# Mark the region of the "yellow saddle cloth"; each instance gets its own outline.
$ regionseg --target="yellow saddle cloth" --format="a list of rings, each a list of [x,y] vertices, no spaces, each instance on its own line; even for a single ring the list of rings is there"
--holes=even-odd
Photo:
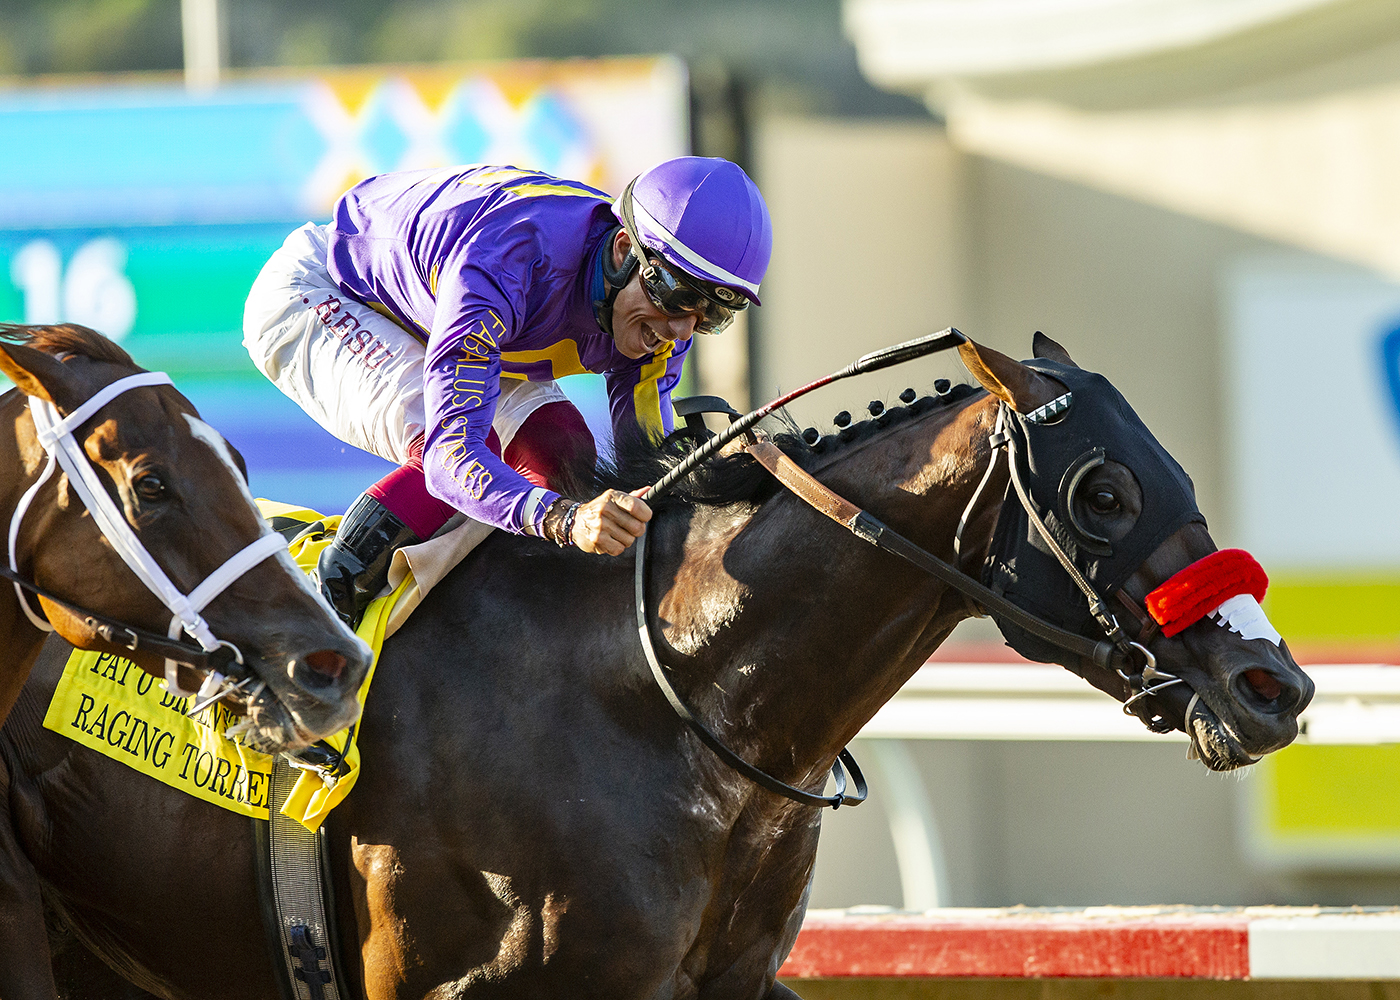
[[[75,650],[71,655],[44,719],[45,727],[193,796],[248,816],[269,819],[269,793],[272,758],[224,735],[225,729],[241,720],[217,703],[193,717],[186,714],[192,700],[169,694],[157,680],[126,659],[110,654]],[[357,725],[326,739],[341,753],[349,771],[337,779],[304,768],[281,811],[314,832],[352,789],[359,775],[360,757],[356,743]],[[331,541],[340,516],[326,517],[307,509],[261,500],[257,501],[265,517],[310,524],[321,521],[328,530],[296,539],[291,546],[292,557],[306,572],[314,569],[321,550]],[[362,710],[392,614],[401,597],[414,591],[415,581],[410,570],[390,593],[371,603],[357,632],[371,646],[374,658],[357,695]]]

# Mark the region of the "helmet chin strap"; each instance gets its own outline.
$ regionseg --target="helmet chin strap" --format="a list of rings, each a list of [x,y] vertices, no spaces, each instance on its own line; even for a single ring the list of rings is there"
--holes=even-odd
[[[605,298],[593,302],[594,314],[600,328],[606,333],[613,336],[612,315],[614,303],[622,288],[627,284],[638,265],[638,259],[634,250],[630,248],[620,267],[613,267],[613,250],[618,232],[622,232],[622,226],[617,226],[609,232],[602,247],[600,263],[607,288]]]

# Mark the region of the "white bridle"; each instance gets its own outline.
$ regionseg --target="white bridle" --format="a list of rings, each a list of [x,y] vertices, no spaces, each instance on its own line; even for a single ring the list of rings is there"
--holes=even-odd
[[[199,613],[231,584],[262,561],[287,547],[282,535],[269,531],[233,555],[186,596],[177,588],[140,542],[119,507],[114,503],[72,432],[113,399],[132,388],[174,384],[164,372],[146,372],[124,377],[103,388],[65,418],[61,417],[52,403],[36,396],[28,399],[39,442],[50,458],[40,478],[23,494],[10,523],[8,542],[9,569],[18,572],[16,549],[21,522],[36,494],[60,464],[101,532],[128,567],[174,615],[168,634],[173,638],[183,629],[207,653],[224,646],[232,650],[236,662],[242,663],[242,653],[231,643],[217,638]],[[42,631],[53,631],[52,625],[32,608],[20,585],[13,584],[21,606],[29,621]],[[184,697],[190,694],[177,685],[177,662],[166,659],[166,682],[169,690]],[[222,690],[226,678],[212,670],[200,690],[201,696]]]

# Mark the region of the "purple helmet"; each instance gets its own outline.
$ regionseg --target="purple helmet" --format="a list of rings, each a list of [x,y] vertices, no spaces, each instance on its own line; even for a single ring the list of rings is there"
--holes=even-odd
[[[773,226],[759,189],[738,165],[720,158],[682,157],[663,162],[640,175],[631,186],[633,216],[641,242],[671,265],[690,276],[738,291],[755,304],[761,304],[757,293],[771,256]],[[614,203],[613,213],[623,222],[620,200]]]

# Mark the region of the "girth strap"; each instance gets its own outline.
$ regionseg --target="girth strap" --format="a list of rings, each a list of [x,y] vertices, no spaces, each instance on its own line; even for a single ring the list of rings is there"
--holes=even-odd
[[[273,757],[269,791],[268,853],[259,859],[259,878],[269,883],[259,887],[265,896],[263,918],[274,946],[277,978],[285,1000],[349,1000],[340,964],[333,892],[325,866],[326,834],[324,826],[316,832],[310,831],[281,810],[300,773],[280,754]]]

